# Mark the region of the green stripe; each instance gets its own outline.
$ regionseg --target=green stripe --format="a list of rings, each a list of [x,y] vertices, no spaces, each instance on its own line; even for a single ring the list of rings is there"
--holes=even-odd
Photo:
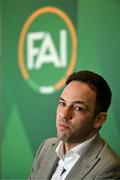
[[[5,179],[27,179],[28,175],[29,175],[32,162],[33,158],[32,151],[27,138],[24,127],[20,118],[17,110],[15,106],[14,109],[12,111],[11,116],[7,125],[6,130],[3,141],[2,148],[2,178]]]

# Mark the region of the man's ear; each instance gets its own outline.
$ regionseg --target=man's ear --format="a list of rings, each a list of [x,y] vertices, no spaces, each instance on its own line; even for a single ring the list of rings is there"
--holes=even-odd
[[[107,118],[107,113],[105,112],[100,112],[96,117],[96,119],[94,125],[95,128],[98,129],[101,127],[102,127],[102,126]]]

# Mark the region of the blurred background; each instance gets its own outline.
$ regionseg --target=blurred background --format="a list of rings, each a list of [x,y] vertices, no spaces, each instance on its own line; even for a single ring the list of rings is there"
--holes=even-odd
[[[16,1],[0,0],[1,23],[1,32],[0,36],[2,44],[2,63],[0,63],[1,83],[1,116],[2,123],[1,145],[2,143],[1,154],[2,163],[1,170],[1,179],[26,179],[30,173],[33,159],[40,144],[45,138],[56,136],[55,117],[56,119],[56,107],[58,102],[58,98],[62,90],[66,76],[74,71],[81,70],[90,70],[103,75],[108,82],[113,93],[112,103],[108,113],[108,117],[106,122],[100,133],[108,142],[112,147],[116,153],[120,155],[120,96],[120,85],[119,81],[120,75],[120,0],[47,0],[36,0]]]

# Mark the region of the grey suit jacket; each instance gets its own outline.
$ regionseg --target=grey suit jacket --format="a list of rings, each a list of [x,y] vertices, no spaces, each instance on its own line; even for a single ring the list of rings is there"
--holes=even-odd
[[[120,179],[120,160],[105,141],[101,139],[102,138],[98,135],[90,145],[86,152],[83,155],[77,162],[69,173],[66,178],[66,180],[80,180],[85,179],[83,180],[104,179]],[[47,140],[40,146],[35,159],[33,165],[31,174],[29,178],[31,180],[46,180],[51,179],[51,177],[55,170],[59,159],[58,158],[56,154],[55,150],[59,142],[60,141],[56,138],[51,138]]]

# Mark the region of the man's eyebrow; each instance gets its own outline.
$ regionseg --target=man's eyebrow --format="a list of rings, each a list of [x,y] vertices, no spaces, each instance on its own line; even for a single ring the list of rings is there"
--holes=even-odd
[[[89,106],[82,101],[74,101],[70,103],[77,104],[81,104],[85,106],[87,109],[88,107]],[[65,102],[67,101],[63,98],[61,96],[60,98],[59,96],[59,100],[61,100]]]
[[[59,97],[59,100],[65,101],[65,99],[61,97]]]
[[[79,104],[85,106],[87,109],[88,107],[88,105],[82,101],[74,101],[71,103],[75,104]]]

